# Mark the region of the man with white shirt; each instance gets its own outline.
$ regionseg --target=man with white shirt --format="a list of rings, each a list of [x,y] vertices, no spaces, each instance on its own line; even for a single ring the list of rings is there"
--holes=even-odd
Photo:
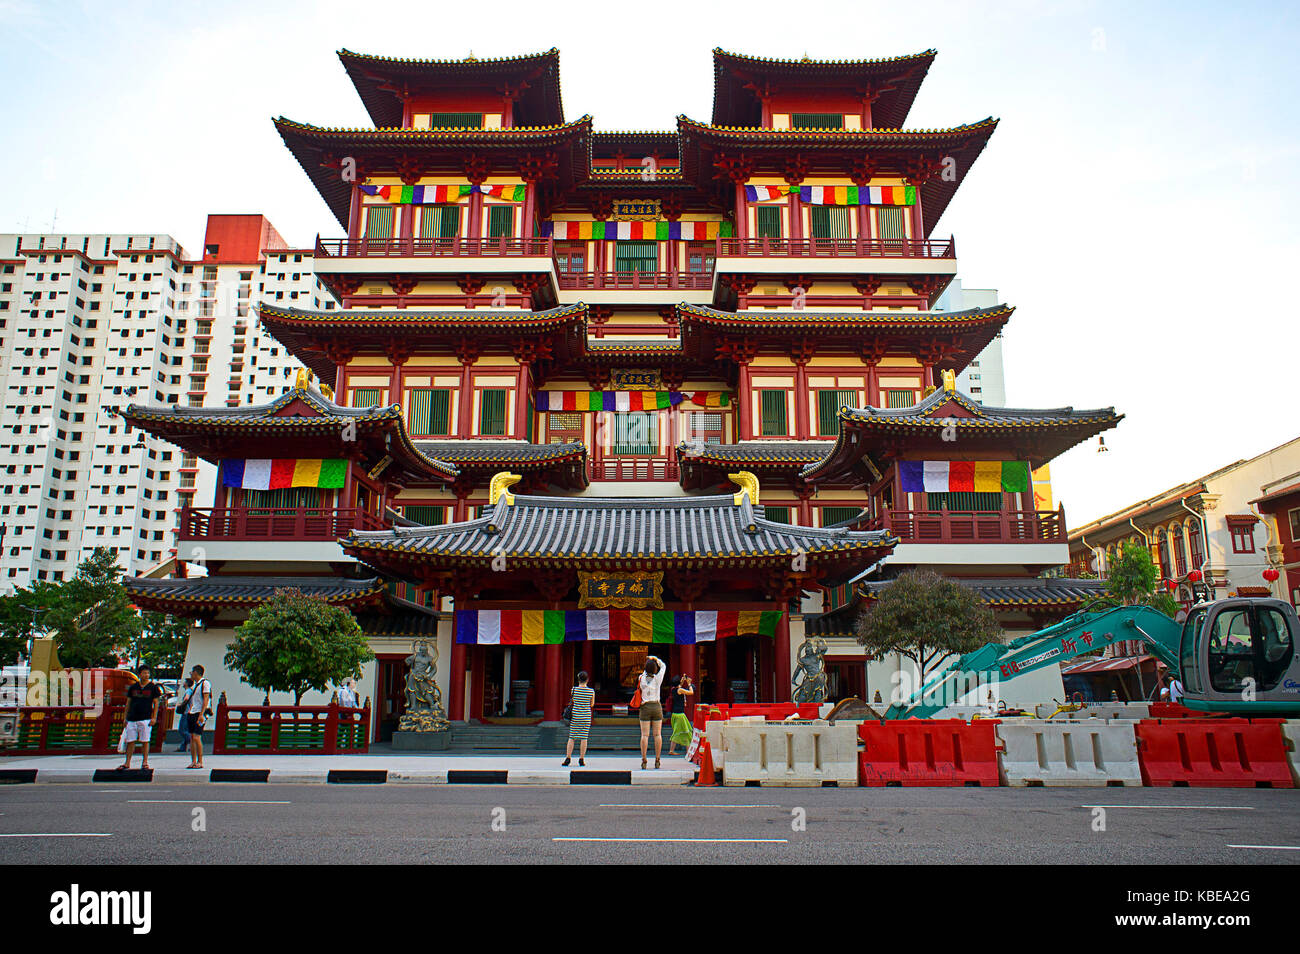
[[[202,733],[205,719],[211,712],[211,685],[204,677],[204,666],[195,664],[190,675],[193,682],[189,703],[186,707],[186,718],[187,724],[184,730],[190,734],[190,743],[191,765],[186,768],[199,769],[203,768],[203,756]]]

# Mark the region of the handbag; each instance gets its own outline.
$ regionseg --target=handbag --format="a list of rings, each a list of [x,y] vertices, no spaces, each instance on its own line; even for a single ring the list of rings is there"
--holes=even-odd
[[[638,677],[638,682],[636,691],[634,693],[632,698],[629,703],[629,708],[639,708],[642,704],[642,696],[640,684],[640,677]]]

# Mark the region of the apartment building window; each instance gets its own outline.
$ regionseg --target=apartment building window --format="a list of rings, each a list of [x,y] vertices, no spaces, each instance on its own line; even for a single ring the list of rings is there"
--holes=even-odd
[[[614,412],[614,431],[611,451],[612,455],[655,456],[659,453],[658,414],[651,412]]]
[[[582,441],[584,435],[582,414],[570,412],[549,412],[547,419],[547,434],[549,443],[565,443]]]
[[[450,417],[450,391],[446,389],[424,388],[416,388],[410,390],[410,414],[409,427],[412,436],[448,436]]]
[[[886,389],[886,408],[907,408],[915,405],[915,390],[910,389]]]
[[[844,115],[839,113],[792,113],[790,120],[792,129],[844,129]]]
[[[483,129],[484,113],[462,112],[430,113],[430,127],[434,129]]]
[[[484,436],[505,436],[507,432],[506,427],[507,389],[492,388],[480,390],[479,426],[478,433]]]
[[[819,390],[817,394],[818,404],[818,436],[838,436],[839,430],[839,411],[842,406],[852,407],[856,405],[858,392],[851,390]]]
[[[419,238],[425,239],[445,239],[458,237],[460,230],[460,205],[427,205],[421,207]]]
[[[757,206],[755,210],[756,238],[781,238],[781,207],[773,205],[765,206]]]
[[[783,390],[764,389],[759,391],[760,401],[760,436],[788,436],[787,399],[787,392]]]
[[[368,387],[366,388],[355,388],[352,393],[352,406],[356,408],[369,408],[382,406],[386,390],[381,387]]]
[[[515,211],[513,205],[495,205],[489,207],[488,238],[512,237],[514,235]]]
[[[904,211],[903,207],[897,206],[880,206],[875,209],[877,235],[880,239],[900,241],[906,238]]]
[[[657,242],[627,241],[617,241],[615,255],[615,270],[620,272],[654,273],[657,269]]]
[[[810,221],[812,238],[825,239],[852,239],[851,220],[851,207],[816,205],[810,207]]]

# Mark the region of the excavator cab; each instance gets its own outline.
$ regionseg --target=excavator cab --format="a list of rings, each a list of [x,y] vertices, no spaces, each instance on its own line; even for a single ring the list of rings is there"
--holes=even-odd
[[[1262,714],[1300,709],[1300,660],[1295,651],[1295,643],[1300,634],[1300,620],[1291,604],[1272,598],[1231,598],[1193,607],[1183,625],[1180,647],[1180,668],[1186,694],[1185,704],[1195,709]]]

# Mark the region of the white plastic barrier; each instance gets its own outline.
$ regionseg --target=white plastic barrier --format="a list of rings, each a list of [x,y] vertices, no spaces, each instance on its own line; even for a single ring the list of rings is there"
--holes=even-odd
[[[1059,705],[1055,703],[1041,704],[1035,707],[1035,713],[1039,719],[1055,718],[1060,719],[1081,719],[1096,718],[1101,719],[1138,720],[1149,717],[1150,705],[1144,702],[1110,702],[1108,703],[1091,703],[1072,711],[1058,713]]]
[[[826,783],[834,783],[841,787],[856,787],[858,783],[857,744],[856,726],[848,724],[831,725],[823,721],[795,724],[780,723],[742,724],[732,721],[724,724],[720,732],[724,757],[723,781],[726,786],[742,786],[749,782],[757,782],[765,786],[818,787]]]
[[[1300,720],[1285,720],[1282,726],[1284,741],[1293,778],[1297,787],[1300,787]]]
[[[996,733],[1003,746],[999,759],[1002,784],[1013,786],[1073,786],[1142,785],[1134,722],[1128,721],[1090,720],[1079,722],[1002,723],[997,726]]]

